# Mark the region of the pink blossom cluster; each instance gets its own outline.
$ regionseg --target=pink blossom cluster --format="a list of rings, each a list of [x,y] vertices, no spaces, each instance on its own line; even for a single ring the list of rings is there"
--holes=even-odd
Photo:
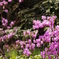
[[[16,47],[17,49],[20,45],[21,49],[23,49],[23,54],[29,56],[32,54],[31,51],[32,50],[34,50],[36,46],[38,48],[43,47],[41,46],[45,43],[44,42],[43,40],[39,38],[40,39],[35,39],[32,41],[31,39],[25,40],[27,41],[23,41],[17,40],[16,43]]]
[[[33,37],[33,40],[32,39],[26,40],[26,41],[20,41],[20,40],[18,40],[16,41],[16,47],[18,47],[20,45],[23,50],[23,54],[24,54],[28,56],[32,53],[30,51],[35,49],[35,47],[38,47],[38,48],[42,47],[42,45],[44,45],[44,44],[46,42],[46,43],[49,43],[49,46],[52,42],[54,38],[54,36],[57,30],[58,30],[57,28],[59,28],[59,26],[56,26],[56,28],[55,28],[56,30],[52,30],[54,28],[54,21],[56,19],[56,16],[53,16],[51,17],[49,16],[49,17],[47,17],[48,20],[46,20],[46,16],[42,16],[43,21],[42,22],[38,20],[36,21],[36,20],[33,21],[34,26],[36,26],[35,29],[43,28],[41,27],[41,24],[45,25],[43,27],[49,26],[49,28],[46,30],[46,32],[44,33],[44,35],[39,35],[39,38],[35,39],[37,35],[37,32],[36,32],[36,35],[35,32],[31,32],[30,30],[24,31],[23,34],[25,37],[26,35],[31,35]],[[43,57],[43,59],[45,58],[45,51],[41,52],[41,56],[43,54],[42,58]],[[48,48],[44,48],[48,50]],[[39,26],[37,27],[37,26]],[[53,28],[52,27],[53,27]],[[57,32],[58,33],[58,32]],[[58,34],[57,34],[58,35]],[[53,50],[52,50],[53,51]]]
[[[0,37],[0,43],[4,42],[8,42],[14,35],[15,37],[15,33],[11,33]]]
[[[44,51],[41,52],[41,54],[43,58],[44,59],[46,59],[47,56],[49,59],[52,59],[52,55],[54,59],[58,59],[59,51],[59,25],[58,25],[54,27],[54,23],[51,19],[51,25],[48,30],[47,30],[43,36],[39,36],[39,38],[43,39],[44,42],[48,42],[49,43],[48,46],[50,47],[46,47]],[[54,21],[56,17],[52,16],[52,17]],[[45,18],[44,17],[44,19],[45,19]],[[53,26],[52,27],[52,25],[53,25]]]
[[[0,1],[0,6],[3,6],[3,4],[6,5],[8,4],[8,2],[4,0],[1,2]]]
[[[28,48],[25,48],[23,52],[23,54],[29,56],[31,53]]]
[[[12,0],[7,0],[9,1],[2,0],[4,1],[0,2],[0,6],[3,6],[3,4],[6,5],[9,3],[7,2],[12,2]],[[19,2],[23,2],[23,0],[19,0]]]
[[[14,25],[15,21],[11,21],[11,22],[8,27],[8,20],[4,18],[2,18],[2,24],[5,28],[6,26],[8,30],[9,29]]]
[[[8,4],[8,2],[12,2],[12,0],[7,0],[9,1],[3,0],[0,2],[0,6],[2,6],[4,12],[5,11],[7,13],[8,13],[8,9],[6,9],[6,7]],[[11,25],[9,26],[7,26],[8,22],[8,20],[4,18],[2,18],[2,25],[8,27],[6,28],[10,28],[10,26],[12,27],[13,26],[15,21],[13,21],[9,24]],[[23,0],[19,0],[19,2],[23,2]]]
[[[8,20],[4,18],[2,18],[2,24],[3,26],[7,26],[8,22]]]
[[[8,0],[8,2],[12,2],[12,0]],[[23,0],[19,0],[19,2],[23,2]]]
[[[53,58],[50,56],[53,55],[55,59],[58,59],[59,51],[59,25],[55,26],[54,25],[54,21],[55,23],[56,16],[52,16],[51,18],[51,16],[47,16],[46,18],[46,16],[42,16],[43,21],[37,20],[33,20],[33,29],[36,31],[33,31],[27,30],[23,32],[23,36],[30,36],[30,38],[26,38],[25,42],[24,40],[16,40],[15,44],[17,49],[18,48],[20,47],[23,51],[23,54],[29,56],[33,53],[31,51],[35,50],[36,46],[37,48],[41,48],[45,46],[44,45],[48,43],[48,45],[44,48],[46,49],[42,51],[41,54],[42,58],[45,59],[46,59],[46,57],[47,55],[49,59]],[[11,33],[7,35],[5,35],[0,37],[0,42],[8,41],[8,39],[11,39],[15,34],[16,33]],[[39,36],[37,39],[36,37],[38,33],[36,30],[40,31],[37,29],[43,28],[43,27],[46,28],[47,27],[48,25],[48,27],[44,34],[43,35],[39,35]],[[8,20],[4,18],[2,18],[2,24],[5,24],[2,26],[8,26]],[[14,24],[14,22],[12,21],[9,26],[12,27]],[[9,51],[8,49],[7,51]],[[16,28],[15,29],[16,31]],[[43,29],[43,30],[44,30],[45,29]],[[25,38],[24,37],[24,39],[25,39]],[[7,48],[7,47],[6,46],[6,48]]]
[[[45,17],[47,16],[42,16],[43,21],[42,22],[39,20],[33,20],[33,29],[37,29],[42,28],[46,26],[53,26],[54,24],[54,22],[57,17],[56,16],[52,16],[52,17],[49,16]]]
[[[49,44],[49,48],[46,47],[45,50],[41,52],[41,55],[43,57],[43,59],[46,59],[46,56],[48,56],[49,59],[52,59],[52,56],[53,56],[54,59],[58,59],[58,55],[59,55],[59,41],[58,42],[52,42]],[[51,55],[53,55],[51,56]]]
[[[33,43],[32,42],[30,38],[28,41],[23,41],[17,40],[16,43],[16,48],[20,46],[21,48],[22,50],[23,48],[23,54],[28,56],[32,53],[30,51],[35,49],[35,44]]]
[[[19,2],[23,2],[23,0],[19,0]]]
[[[36,38],[37,34],[37,31],[33,31],[27,30],[28,31],[23,31],[23,35],[26,36],[31,36],[32,38]]]
[[[46,18],[46,16],[42,16],[43,21],[36,20],[38,21],[34,20],[33,23],[34,27],[36,28],[34,29],[40,29],[41,28],[49,26],[48,27],[48,28],[43,35],[39,35],[39,38],[36,38],[37,34],[37,32],[35,31],[31,32],[33,31],[28,30],[23,32],[23,34],[24,36],[29,35],[30,36],[31,34],[32,39],[28,39],[25,41],[20,40],[16,40],[16,48],[19,48],[19,45],[22,50],[23,48],[23,54],[29,56],[33,53],[30,51],[33,51],[36,47],[39,48],[43,46],[44,46],[45,42],[46,44],[47,42],[49,47],[46,47],[44,51],[41,52],[41,55],[43,59],[47,59],[46,58],[47,55],[49,59],[51,59],[51,55],[56,56],[53,58],[58,59],[58,56],[56,55],[59,55],[59,46],[58,48],[59,44],[59,25],[55,26],[54,25],[54,21],[55,23],[56,16],[49,17],[51,16],[47,17],[47,21]],[[6,35],[2,37],[0,37],[1,42],[2,41],[7,39],[7,38],[9,39],[14,36],[11,34],[7,34],[9,35]],[[1,22],[8,24],[8,22],[6,20],[6,19]],[[12,23],[11,21],[10,26],[14,25],[13,21]],[[41,27],[41,25],[42,24],[45,26]],[[38,26],[39,27],[36,27],[34,26]],[[46,24],[46,22],[47,22],[47,23]],[[15,35],[15,34],[14,33],[14,35]],[[7,49],[7,51],[8,51],[8,50]]]

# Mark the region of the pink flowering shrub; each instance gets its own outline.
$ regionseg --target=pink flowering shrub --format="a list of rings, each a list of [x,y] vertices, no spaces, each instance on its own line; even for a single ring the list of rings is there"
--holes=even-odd
[[[37,20],[33,20],[33,31],[31,30],[25,30],[27,31],[24,30],[22,34],[23,34],[23,38],[21,41],[18,37],[18,39],[16,38],[16,40],[12,41],[14,38],[12,37],[16,37],[17,31],[17,28],[14,28],[13,32],[12,32],[8,34],[7,33],[5,29],[4,32],[2,28],[1,30],[3,34],[4,35],[0,37],[0,41],[2,45],[2,43],[6,43],[3,47],[3,49],[7,51],[8,53],[11,48],[12,45],[13,49],[18,49],[16,50],[20,49],[23,50],[22,54],[28,56],[29,58],[30,54],[31,56],[33,52],[31,52],[35,50],[35,48],[39,49],[44,47],[43,51],[41,51],[41,55],[43,59],[49,58],[53,58],[51,57],[54,56],[54,58],[58,58],[59,48],[58,50],[59,47],[58,46],[59,42],[58,44],[59,36],[59,32],[58,28],[59,30],[59,25],[54,26],[54,23],[57,17],[56,16],[52,16],[51,18],[51,16],[47,16],[46,18],[46,16],[42,16],[43,21]],[[2,24],[3,26],[6,27],[8,26],[8,20],[4,18],[2,20]],[[7,28],[9,30],[12,30],[10,29],[14,24],[13,20],[12,22],[11,22],[9,27],[11,27],[9,29]],[[44,33],[43,32],[39,32],[43,30],[39,30],[43,28],[44,28],[43,31],[46,31]],[[11,46],[7,43],[9,42],[11,45]],[[6,24],[6,26],[3,25],[4,24]],[[46,29],[47,26],[49,28]],[[42,33],[44,34],[41,34],[40,36],[40,33]],[[11,42],[8,41],[12,40],[11,41]]]
[[[49,59],[53,59],[51,58],[58,59],[59,57],[59,25],[55,25],[55,21],[57,17],[58,16],[43,16],[41,17],[42,21],[40,20],[33,20],[32,23],[32,28],[28,29],[24,28],[26,29],[22,29],[21,27],[23,24],[19,26],[14,26],[16,25],[16,21],[13,20],[11,21],[10,22],[7,16],[5,18],[4,14],[1,18],[2,20],[1,19],[2,25],[2,27],[0,29],[0,55],[4,55],[3,56],[5,59],[8,58],[12,59],[11,58],[13,59],[15,57],[16,59],[16,56],[23,55],[28,57],[33,56],[34,56],[34,50],[36,54],[38,52],[40,53],[38,54],[42,57],[40,58],[47,59],[45,58]],[[7,7],[8,5],[8,3],[12,3],[13,1],[14,0],[10,0],[6,1],[4,0],[0,2],[0,6],[4,13],[5,12],[8,16],[9,11]],[[11,55],[7,53],[10,53],[11,50],[16,50],[16,53],[13,52],[12,51]],[[18,0],[19,3],[22,3],[24,1],[22,0]],[[14,55],[13,57],[12,52]],[[22,21],[19,22],[22,23]],[[11,56],[12,55],[12,58]]]

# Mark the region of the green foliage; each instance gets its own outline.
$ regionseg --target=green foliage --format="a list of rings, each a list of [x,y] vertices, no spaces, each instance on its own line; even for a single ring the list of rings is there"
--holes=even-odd
[[[32,55],[35,55],[40,54],[40,48],[36,48],[34,49],[36,50],[32,51]]]
[[[16,59],[16,56],[18,56],[17,50],[14,49],[10,51],[5,53],[8,58],[12,59]]]
[[[43,58],[39,55],[32,56],[28,57],[23,55],[21,56],[16,57],[16,59],[41,59]]]
[[[0,56],[0,59],[2,59],[2,56]]]

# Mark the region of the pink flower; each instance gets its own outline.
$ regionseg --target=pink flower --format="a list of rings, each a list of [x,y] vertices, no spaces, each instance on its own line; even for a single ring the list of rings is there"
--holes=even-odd
[[[0,37],[0,40],[3,42],[4,41],[3,37]]]
[[[29,48],[30,46],[30,44],[26,44],[26,48]]]
[[[6,25],[8,22],[8,20],[6,18],[5,21]]]
[[[23,31],[23,35],[27,34],[25,33],[27,32]]]
[[[8,40],[9,39],[12,38],[13,34],[14,33],[11,33],[7,35]]]
[[[51,42],[51,40],[50,36],[46,36],[45,38],[46,42]]]
[[[41,44],[43,44],[43,41],[41,41]]]
[[[27,33],[29,36],[30,34],[30,30],[27,30],[26,34]]]
[[[46,20],[46,16],[42,16],[42,19],[45,20]]]
[[[53,16],[51,17],[55,20],[57,17],[58,16]]]
[[[20,41],[19,43],[21,46],[26,44],[25,43],[24,41]]]
[[[36,43],[36,40],[34,38],[33,43]]]
[[[34,50],[35,48],[35,44],[33,42],[31,45],[31,49]]]
[[[4,29],[0,28],[0,32],[1,31]]]
[[[7,29],[10,29],[10,26],[7,26]]]
[[[17,27],[15,27],[15,31],[17,32]]]
[[[36,39],[36,43],[40,43],[41,40],[40,39]]]
[[[6,18],[2,18],[2,23],[4,23],[5,19]]]
[[[36,32],[32,32],[31,35],[33,38],[36,38],[37,34],[37,30]]]
[[[24,47],[22,44],[21,48],[23,49]]]
[[[9,10],[5,9],[5,12],[8,13],[8,11]]]
[[[42,23],[43,26],[50,26],[51,24],[51,22],[47,20],[44,20]]]
[[[33,29],[39,29],[40,26],[41,28],[40,23],[42,26],[41,21],[37,20],[38,21],[34,20],[33,21]]]
[[[33,24],[37,23],[36,22],[36,20],[33,20]]]
[[[29,38],[28,43],[31,44],[31,39],[30,40]]]
[[[10,24],[11,28],[14,24],[14,21],[13,20]]]
[[[45,49],[46,53],[48,50],[47,46]]]
[[[58,59],[58,57],[55,58]]]
[[[21,41],[17,40],[16,43],[17,44]]]
[[[7,52],[9,52],[9,49],[7,49]]]
[[[23,52],[24,55],[30,56],[31,53],[28,48],[25,48]]]
[[[12,2],[12,0],[8,0],[8,2]]]
[[[54,28],[57,30],[59,30],[59,25],[58,25]]]
[[[9,3],[7,2],[4,0],[3,0],[3,4],[7,5]]]
[[[3,35],[3,39],[6,40],[7,38],[6,34],[4,37]]]
[[[35,45],[39,48],[41,45],[42,44],[38,43]]]
[[[29,50],[27,53],[27,56],[30,56],[31,52]]]
[[[51,16],[47,16],[47,20],[50,20]]]
[[[0,2],[0,6],[3,6],[3,2]]]
[[[8,20],[4,18],[2,18],[2,24],[3,26],[7,26],[8,22]]]
[[[1,25],[6,26],[8,26],[4,23]]]
[[[16,44],[16,49],[18,46],[18,44]]]
[[[23,0],[19,0],[19,2],[23,2]]]
[[[30,35],[30,30],[26,30],[28,31],[23,31],[23,35]]]

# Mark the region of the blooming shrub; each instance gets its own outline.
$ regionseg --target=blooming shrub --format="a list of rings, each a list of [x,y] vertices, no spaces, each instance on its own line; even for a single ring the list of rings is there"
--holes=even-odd
[[[15,26],[16,21],[13,21],[9,22],[8,18],[3,16],[2,19],[2,27],[0,29],[0,53],[1,51],[0,55],[0,59],[8,59],[6,58],[11,59],[34,59],[32,58],[36,59],[40,59],[38,58],[43,59],[59,59],[59,25],[55,25],[55,23],[57,16],[53,15],[55,16],[43,16],[41,17],[42,21],[40,20],[33,20],[32,23],[32,28],[30,29],[25,30],[21,29],[21,27],[22,25],[18,27],[19,26]],[[0,2],[0,6],[3,10],[4,12],[8,13],[8,9],[6,9],[6,5],[7,7],[8,3],[12,3],[12,0],[7,0],[9,1],[2,0],[4,1]],[[19,2],[23,2],[23,0],[19,0]]]

